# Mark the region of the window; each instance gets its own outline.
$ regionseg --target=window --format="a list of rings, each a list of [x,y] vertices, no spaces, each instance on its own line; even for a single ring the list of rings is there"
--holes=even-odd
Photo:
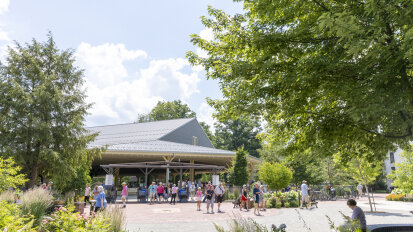
[[[391,163],[395,163],[394,153],[392,152],[390,152],[390,161]]]
[[[192,144],[196,146],[198,145],[198,138],[195,136],[193,136],[192,139]]]
[[[397,169],[395,167],[391,167],[391,170],[394,171]]]

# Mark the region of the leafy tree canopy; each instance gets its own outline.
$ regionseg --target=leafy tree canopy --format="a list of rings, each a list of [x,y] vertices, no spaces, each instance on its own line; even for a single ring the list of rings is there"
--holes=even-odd
[[[401,154],[401,162],[396,163],[396,170],[392,172],[389,176],[389,177],[395,181],[391,184],[394,186],[401,189],[402,191],[406,193],[410,193],[413,189],[413,152],[407,151],[403,151]]]
[[[245,14],[229,15],[220,10],[208,8],[210,18],[202,17],[203,24],[214,31],[214,39],[206,40],[197,35],[192,35],[191,43],[208,52],[208,58],[201,57],[190,51],[187,56],[193,65],[201,65],[205,68],[207,77],[219,81],[224,100],[209,100],[223,118],[244,114],[262,115],[268,123],[268,130],[276,141],[283,139],[290,149],[304,150],[310,147],[318,149],[317,154],[330,155],[339,152],[348,160],[357,154],[350,146],[355,140],[375,151],[370,158],[383,158],[387,151],[395,149],[395,145],[406,146],[413,138],[413,73],[412,69],[413,51],[413,4],[407,0],[381,1],[371,0],[361,1],[334,1],[330,0],[312,1],[278,1],[264,0],[260,1],[244,0]]]
[[[0,63],[0,152],[2,156],[6,155],[14,157],[16,162],[29,179],[27,187],[33,187],[37,182],[39,175],[49,179],[60,178],[68,180],[76,177],[76,168],[83,159],[91,160],[98,151],[97,149],[92,152],[86,149],[88,144],[95,138],[96,134],[90,134],[84,127],[84,119],[90,106],[85,101],[86,96],[82,88],[83,80],[83,71],[73,65],[75,61],[72,50],[59,50],[50,34],[48,40],[44,42],[39,42],[34,39],[29,43],[22,45],[17,42],[15,48],[9,48],[5,63]]]
[[[26,183],[27,179],[26,179],[24,174],[20,173],[20,172],[22,168],[18,166],[16,166],[16,164],[13,159],[14,158],[8,158],[4,159],[0,156],[0,192],[7,190],[9,189],[7,188],[13,188],[15,189],[20,187]]]
[[[181,100],[176,100],[172,101],[159,101],[155,107],[153,108],[149,114],[143,114],[138,116],[138,122],[145,122],[165,120],[173,119],[188,118],[192,118],[196,117],[196,113],[190,109],[188,105],[184,103],[183,104]]]
[[[261,144],[257,136],[261,129],[259,120],[249,117],[244,117],[240,117],[237,119],[229,119],[218,122],[214,124],[215,128],[215,139],[216,147],[220,149],[232,150],[234,151],[243,146],[245,151],[247,151],[250,156],[259,157],[258,149],[261,149]]]
[[[259,178],[263,183],[267,184],[269,189],[273,190],[277,190],[277,191],[287,187],[290,183],[292,179],[293,175],[291,170],[283,164],[281,163],[274,163],[264,162],[260,168],[258,172],[259,176]]]
[[[245,184],[247,184],[249,177],[248,166],[248,162],[247,158],[248,154],[244,149],[245,148],[241,147],[237,150],[233,163],[232,167],[229,169],[229,173],[230,177],[229,178],[231,183],[237,186],[241,186]]]

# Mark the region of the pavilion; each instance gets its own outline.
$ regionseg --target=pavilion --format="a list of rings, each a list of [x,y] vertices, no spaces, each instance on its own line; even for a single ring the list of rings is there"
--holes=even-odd
[[[129,175],[144,176],[146,186],[148,179],[148,175],[152,174],[160,176],[165,180],[170,180],[170,174],[174,175],[179,175],[182,180],[182,173],[188,173],[191,181],[194,181],[195,174],[208,172],[209,173],[218,173],[231,165],[236,152],[218,149],[215,149],[211,142],[199,123],[196,118],[187,118],[185,119],[179,119],[140,123],[134,123],[91,127],[87,129],[93,133],[98,132],[99,134],[95,141],[89,144],[89,148],[106,147],[100,158],[94,160],[93,165],[102,167],[107,173],[115,175],[115,184],[119,175]],[[261,160],[249,155],[249,169],[252,175],[255,167]]]

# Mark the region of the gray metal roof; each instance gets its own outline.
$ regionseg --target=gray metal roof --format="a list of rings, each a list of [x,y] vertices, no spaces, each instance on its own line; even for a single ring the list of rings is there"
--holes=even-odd
[[[141,141],[147,141],[156,140],[164,136],[173,131],[192,120],[195,118],[188,118],[184,119],[166,120],[161,121],[140,123],[135,123],[112,125],[101,126],[86,128],[93,133],[100,132],[95,141],[88,146],[93,147],[109,145],[117,144],[134,143]]]
[[[196,146],[182,143],[159,140],[163,137],[171,133],[192,121],[197,119],[193,118],[187,119],[182,119],[158,121],[154,122],[124,124],[103,126],[86,128],[93,133],[100,132],[95,141],[88,146],[90,147],[96,147],[107,146],[107,151],[134,152],[174,153],[208,154],[223,155],[234,155],[235,152],[200,146]]]

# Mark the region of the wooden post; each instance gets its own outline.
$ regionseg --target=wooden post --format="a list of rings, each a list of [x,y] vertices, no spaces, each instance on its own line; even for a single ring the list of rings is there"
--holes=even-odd
[[[194,182],[194,177],[195,173],[194,172],[194,168],[191,168],[190,171],[190,181],[193,182]],[[190,160],[190,164],[194,164],[194,160]]]
[[[145,181],[144,186],[148,187],[146,186],[148,186],[148,181],[147,183],[148,179],[148,168],[146,168],[145,171]]]
[[[179,189],[183,188],[182,187],[182,181],[183,171],[181,166],[180,168],[180,178]]]
[[[114,182],[114,186],[118,186],[119,184],[119,177],[120,179],[119,174],[119,168],[115,168],[115,173]]]

